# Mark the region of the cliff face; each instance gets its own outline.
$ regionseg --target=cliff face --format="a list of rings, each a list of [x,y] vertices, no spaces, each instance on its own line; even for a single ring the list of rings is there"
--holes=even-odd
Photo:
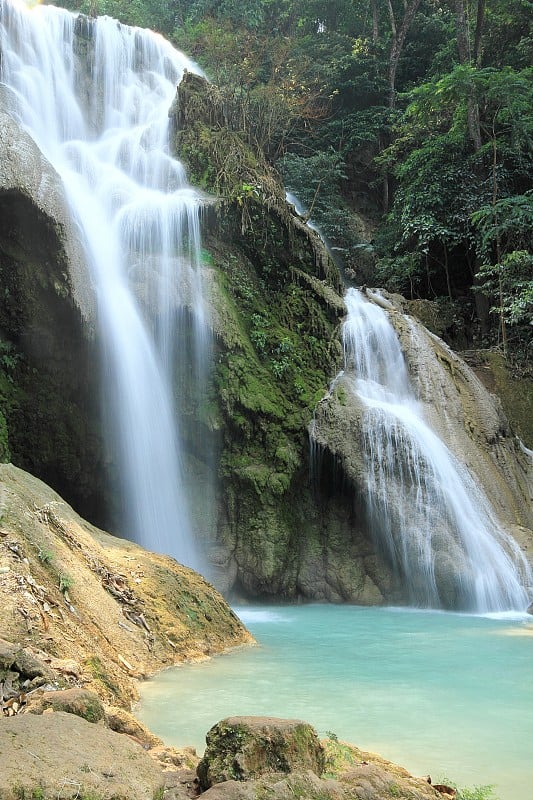
[[[203,273],[208,292],[214,345],[211,376],[203,401],[185,403],[183,431],[193,522],[211,557],[214,581],[225,592],[257,597],[377,603],[402,599],[402,593],[368,533],[363,504],[364,481],[357,443],[358,412],[347,403],[341,382],[330,397],[327,388],[343,362],[339,334],[345,311],[339,274],[319,238],[286,204],[282,184],[262,156],[232,126],[216,88],[190,73],[182,81],[172,113],[176,150],[186,163],[192,180],[208,191],[203,221]],[[3,353],[0,363],[0,453],[48,481],[93,522],[104,524],[113,492],[104,472],[106,457],[98,406],[98,365],[93,333],[94,305],[73,223],[69,218],[59,179],[30,138],[7,117],[0,127],[0,268],[5,294],[0,310]],[[530,522],[526,512],[530,489],[527,459],[514,440],[501,412],[462,364],[438,339],[417,326],[415,347],[412,328],[398,312],[392,315],[422,400],[441,435],[457,443],[457,451],[495,499],[498,513],[526,547]],[[307,429],[315,416],[321,427],[320,452],[312,453]]]
[[[5,462],[10,459],[51,483],[92,519],[102,519],[102,453],[98,401],[98,369],[93,338],[94,298],[88,280],[76,225],[70,216],[62,185],[58,175],[29,136],[7,113],[0,114],[0,281],[2,288],[0,307],[0,410],[6,425],[0,424],[0,451]]]
[[[333,375],[342,353],[335,334],[345,311],[339,274],[321,241],[286,202],[282,184],[262,155],[233,128],[218,90],[199,77],[187,74],[180,86],[173,111],[176,150],[185,161],[193,180],[217,197],[204,221],[204,269],[209,278],[215,349],[210,425],[219,435],[218,516],[211,553],[218,566],[217,576],[223,589],[258,597],[306,598],[336,601],[379,602],[382,596],[371,577],[377,569],[372,546],[361,534],[357,506],[333,484],[317,493],[310,479],[310,455],[307,429],[317,403]]]

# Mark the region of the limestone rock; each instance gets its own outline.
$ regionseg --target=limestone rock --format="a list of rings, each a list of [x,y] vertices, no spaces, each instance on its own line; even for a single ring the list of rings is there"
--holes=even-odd
[[[74,223],[69,212],[61,178],[43,155],[30,135],[5,111],[0,111],[0,204],[5,225],[14,213],[14,219],[19,215],[18,225],[26,223],[25,236],[30,238],[43,233],[44,227],[32,225],[26,213],[20,219],[20,203],[26,203],[26,209],[33,205],[37,214],[45,218],[49,227],[55,230],[61,241],[64,251],[63,256],[65,268],[68,272],[74,299],[87,322],[95,319],[95,299],[91,288],[83,252]],[[4,108],[9,108],[10,100],[6,90],[0,90],[0,99]],[[3,232],[3,225],[0,225],[0,237]],[[6,207],[5,214],[3,209],[4,203]]]
[[[27,706],[27,712],[35,714],[43,714],[46,710],[60,711],[78,716],[92,723],[96,723],[104,719],[105,714],[102,702],[95,692],[81,688],[71,688],[57,691],[47,691],[33,696]]]
[[[54,680],[54,674],[44,661],[40,659],[30,651],[18,645],[0,638],[0,676],[7,671],[12,671],[18,675],[18,680],[22,683],[26,680],[34,680],[39,677],[44,682]]]
[[[152,733],[129,712],[122,708],[115,706],[109,706],[105,708],[105,724],[112,730],[118,733],[124,734],[141,743],[144,747],[149,748],[160,747],[163,743],[161,739]]]
[[[324,753],[317,736],[312,726],[299,720],[289,720],[266,717],[232,717],[221,721],[208,732],[206,739],[207,747],[203,758],[198,766],[197,772],[201,788],[206,789],[215,784],[234,779],[241,781],[252,779],[269,772],[282,773],[310,770],[317,775],[321,775],[324,769]]]
[[[403,301],[394,296],[382,299],[376,294],[376,302],[384,307],[397,333],[410,375],[412,385],[426,421],[460,463],[465,465],[490,502],[500,527],[533,564],[533,472],[531,459],[513,436],[498,400],[486,390],[470,368],[441,340],[413,319],[402,313]],[[330,472],[337,484],[345,484],[355,503],[364,504],[368,467],[363,460],[367,409],[353,391],[351,379],[341,372],[329,390],[318,404],[309,431],[323,467],[321,479]],[[442,605],[454,608],[461,595],[464,573],[468,568],[459,545],[447,533],[449,525],[445,512],[432,508],[432,544],[435,567],[435,579]],[[409,470],[388,475],[387,492],[387,513],[393,532],[401,529],[401,520],[408,520],[412,530],[420,529],[422,523],[405,487]],[[370,576],[386,602],[405,602],[401,586],[378,555],[377,568]],[[401,457],[401,441],[394,441],[395,452],[399,464]],[[360,555],[363,538],[359,536],[356,543]],[[410,561],[416,564],[417,552],[413,550]],[[368,556],[362,563],[365,570],[370,562]],[[412,586],[415,595],[420,587]]]
[[[8,643],[0,643],[0,670],[5,667],[25,679],[36,680],[34,686],[48,682],[63,688],[81,686],[95,692],[109,705],[128,707],[137,697],[137,678],[188,659],[201,658],[253,640],[223,599],[205,579],[166,556],[149,553],[133,543],[110,536],[85,522],[54,492],[39,480],[11,465],[0,465],[0,487],[3,509],[0,557],[8,563],[11,571],[0,575],[0,630]],[[68,600],[60,588],[61,576],[69,581]]]
[[[207,800],[259,800],[267,796],[271,800],[293,800],[297,797],[307,800],[381,800],[389,800],[393,797],[402,800],[436,800],[443,797],[425,781],[407,775],[401,776],[374,765],[367,764],[342,779],[320,778],[311,771],[292,773],[288,776],[272,775],[245,782],[229,781],[215,785],[202,795]]]
[[[129,800],[152,800],[164,787],[164,777],[160,768],[145,752],[142,748],[128,737],[89,723],[77,716],[60,712],[53,712],[38,716],[27,714],[0,721],[0,749],[2,764],[0,772],[0,796],[4,800],[14,800],[21,797],[38,797],[42,800],[73,800],[80,797],[90,797],[96,800],[116,800],[122,798]]]

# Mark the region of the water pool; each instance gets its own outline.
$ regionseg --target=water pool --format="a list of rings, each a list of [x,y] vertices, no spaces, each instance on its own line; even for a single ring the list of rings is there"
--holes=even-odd
[[[176,746],[193,745],[203,752],[207,730],[220,719],[232,715],[269,715],[304,719],[312,723],[322,737],[329,732],[399,763],[417,775],[431,774],[434,780],[446,777],[464,786],[495,784],[495,794],[502,800],[531,800],[531,743],[533,739],[533,620],[505,617],[491,618],[425,611],[344,606],[311,605],[294,607],[253,607],[235,609],[258,641],[258,647],[241,649],[203,663],[169,669],[143,684],[136,716],[167,742]]]

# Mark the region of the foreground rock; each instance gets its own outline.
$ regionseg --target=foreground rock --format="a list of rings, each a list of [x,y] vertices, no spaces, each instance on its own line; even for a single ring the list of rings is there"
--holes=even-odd
[[[86,523],[52,490],[36,478],[9,464],[0,466],[0,732],[0,797],[5,800],[35,797],[46,800],[90,798],[94,800],[148,800],[162,796],[164,786],[174,786],[165,796],[169,799],[188,797],[187,783],[192,782],[198,759],[192,751],[180,752],[167,747],[128,712],[137,695],[138,679],[185,660],[200,660],[234,646],[254,641],[221,597],[202,577],[167,557],[150,553],[127,541],[114,538]]]
[[[215,784],[233,779],[243,781],[260,776],[266,772],[287,772],[309,770],[320,776],[324,770],[324,751],[312,726],[299,720],[284,720],[266,717],[233,717],[221,721],[209,731],[206,738],[207,748],[204,757],[198,767],[198,775],[201,789],[206,789]]]
[[[4,800],[18,800],[25,797],[39,798],[39,800],[68,800],[85,797],[95,800],[151,800],[162,796],[165,780],[161,769],[140,746],[127,737],[88,722],[72,714],[54,712],[38,716],[27,714],[0,721],[0,751],[2,766],[0,781],[0,797]]]
[[[271,800],[292,800],[297,797],[313,800],[383,800],[392,796],[412,800],[428,800],[441,796],[425,779],[415,778],[401,768],[374,755],[333,739],[320,743],[314,730],[309,724],[301,721],[261,717],[233,717],[221,721],[210,730],[207,736],[207,750],[197,769],[201,789],[209,787],[202,796],[211,800],[258,800],[267,796]]]

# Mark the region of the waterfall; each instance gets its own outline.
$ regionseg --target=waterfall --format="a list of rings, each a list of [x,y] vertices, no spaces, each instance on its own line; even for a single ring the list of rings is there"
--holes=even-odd
[[[169,110],[184,70],[199,71],[189,60],[155,32],[124,26],[107,17],[92,20],[49,5],[30,9],[16,0],[0,0],[0,79],[8,111],[25,128],[60,175],[82,241],[98,308],[98,331],[102,354],[102,394],[108,426],[109,447],[120,477],[124,521],[122,534],[148,548],[170,554],[186,565],[200,568],[200,560],[193,540],[183,483],[179,433],[176,426],[180,415],[173,394],[177,382],[174,367],[179,348],[178,323],[187,322],[193,366],[198,382],[205,371],[208,341],[200,275],[199,194],[188,185],[183,166],[169,155]]]
[[[384,307],[389,303],[379,294],[370,295],[375,302],[370,302],[356,289],[348,289],[345,299],[348,313],[343,328],[344,363],[343,380],[363,406],[361,445],[365,467],[366,498],[372,532],[377,544],[404,583],[411,604],[422,607],[440,607],[450,602],[442,597],[453,595],[453,607],[478,612],[526,609],[528,601],[524,585],[530,578],[527,564],[518,546],[499,526],[492,513],[489,502],[466,469],[424,421],[422,407],[412,390],[406,365],[397,336]]]

